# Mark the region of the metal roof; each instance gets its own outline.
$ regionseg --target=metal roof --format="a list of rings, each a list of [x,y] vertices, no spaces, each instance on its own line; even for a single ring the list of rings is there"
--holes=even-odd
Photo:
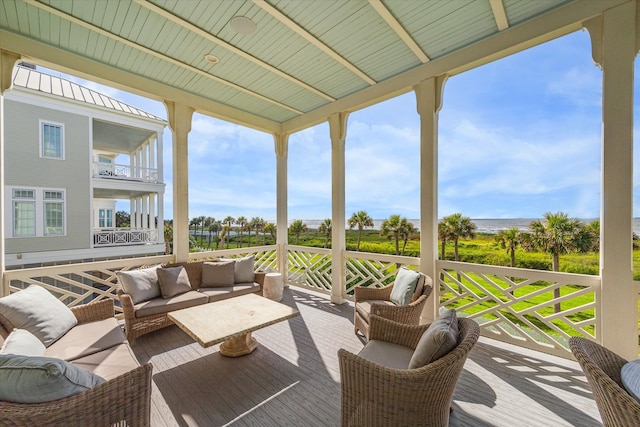
[[[27,60],[157,99],[166,99],[192,106],[200,112],[267,131],[294,131],[325,120],[334,111],[351,111],[409,90],[418,82],[434,75],[456,73],[582,27],[583,22],[626,0],[457,0],[453,1],[369,0],[221,0],[180,1],[172,0],[129,0],[107,1],[65,0],[1,0],[0,5],[0,48],[21,54]],[[234,30],[230,24],[233,17],[245,17],[255,24],[255,32],[247,34]],[[219,61],[214,65],[204,58],[213,54]]]
[[[63,78],[47,74],[28,67],[20,66],[14,68],[12,83],[15,86],[35,91],[68,99],[73,101],[80,102],[117,111],[139,117],[160,121],[166,124],[166,120],[115,99],[106,95]]]

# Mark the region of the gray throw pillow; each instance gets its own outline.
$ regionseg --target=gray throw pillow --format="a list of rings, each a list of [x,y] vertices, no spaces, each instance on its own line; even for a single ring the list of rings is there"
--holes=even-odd
[[[161,292],[163,298],[170,298],[174,296],[179,295],[192,290],[187,272],[183,266],[176,267],[158,268],[157,270],[157,274]]]
[[[28,356],[45,356],[46,348],[40,340],[28,331],[23,329],[14,329],[4,342],[3,346],[0,350],[0,354],[10,354]]]
[[[626,391],[634,398],[640,402],[640,360],[636,360],[625,363],[622,367],[621,370],[621,380]]]
[[[226,287],[233,286],[235,282],[235,276],[234,272],[235,268],[235,261],[224,260],[226,261],[212,262],[204,262],[202,268],[202,282],[201,287]]]
[[[7,354],[8,355],[0,355],[0,400],[18,403],[39,403],[52,401],[71,396],[92,388],[105,382],[103,378],[63,360],[54,358],[27,356]]]
[[[426,365],[442,357],[451,351],[456,347],[459,333],[456,311],[452,309],[445,312],[436,319],[423,334],[417,345],[409,364],[409,369],[415,369]]]
[[[254,282],[255,277],[254,272],[254,263],[255,255],[240,258],[228,259],[222,258],[221,261],[228,262],[234,262],[234,283],[243,283]]]
[[[405,267],[401,267],[397,272],[390,298],[393,303],[400,306],[409,304],[415,290],[420,274]]]
[[[158,267],[145,268],[127,271],[118,271],[116,274],[124,292],[132,297],[133,305],[156,298],[160,297],[161,293],[158,281],[157,270]]]
[[[7,330],[24,329],[32,333],[47,347],[57,340],[78,323],[72,311],[52,294],[41,286],[32,285],[27,288],[18,292],[0,298],[0,320]]]

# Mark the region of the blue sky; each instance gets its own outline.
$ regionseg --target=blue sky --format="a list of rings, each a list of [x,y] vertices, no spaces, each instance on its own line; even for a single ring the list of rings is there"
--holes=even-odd
[[[564,211],[574,218],[596,218],[600,212],[601,70],[593,64],[588,33],[580,31],[453,77],[446,82],[439,124],[439,217],[459,212],[472,218],[539,218],[546,212]],[[419,118],[416,111],[415,95],[411,92],[385,102],[351,114],[348,121],[346,145],[346,216],[363,209],[374,219],[384,219],[395,213],[411,219],[419,219]],[[276,215],[275,154],[272,136],[195,113],[189,140],[189,216],[211,216],[219,220],[227,216],[261,217],[273,221]],[[331,218],[331,147],[328,127],[325,123],[289,136],[289,220]],[[161,103],[72,77],[76,81],[166,119],[166,112]],[[165,179],[167,186],[165,197],[165,218],[172,218],[171,132],[167,129],[164,136]],[[640,204],[634,196],[634,216],[640,216]]]

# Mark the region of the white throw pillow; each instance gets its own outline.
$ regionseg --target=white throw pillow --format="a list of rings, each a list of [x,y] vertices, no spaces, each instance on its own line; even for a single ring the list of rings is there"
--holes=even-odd
[[[640,402],[640,360],[635,360],[626,363],[622,366],[621,371],[621,380],[624,386],[624,387],[631,396]]]
[[[77,319],[70,309],[47,290],[37,285],[32,285],[25,289],[7,296],[0,298],[0,320],[7,330],[24,329],[32,333],[47,347],[60,338],[69,330],[77,324]]]
[[[161,290],[158,282],[157,269],[159,267],[152,267],[150,268],[146,268],[134,270],[116,272],[119,281],[125,293],[131,296],[133,303],[135,304],[157,298],[161,296]]]
[[[42,342],[35,336],[28,331],[23,329],[14,329],[10,335],[6,338],[2,347],[0,350],[0,354],[10,354],[28,356],[45,356],[46,348]]]
[[[39,403],[57,400],[85,391],[105,382],[103,378],[63,360],[54,358],[16,355],[6,354],[8,355],[0,355],[0,400],[18,403]]]
[[[402,267],[397,270],[396,276],[390,297],[390,300],[397,305],[401,306],[409,304],[415,291],[420,275],[416,272],[405,267]]]

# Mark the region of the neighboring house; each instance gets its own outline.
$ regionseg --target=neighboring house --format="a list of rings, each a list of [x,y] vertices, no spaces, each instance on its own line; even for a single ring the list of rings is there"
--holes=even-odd
[[[4,104],[5,146],[4,170],[5,182],[5,246],[7,267],[34,266],[84,260],[94,260],[164,253],[163,212],[163,199],[165,188],[162,165],[162,137],[167,121],[70,81],[42,73],[29,66],[18,66],[14,69],[12,89],[6,93]],[[116,201],[124,202],[130,217],[130,227],[116,227]]]

